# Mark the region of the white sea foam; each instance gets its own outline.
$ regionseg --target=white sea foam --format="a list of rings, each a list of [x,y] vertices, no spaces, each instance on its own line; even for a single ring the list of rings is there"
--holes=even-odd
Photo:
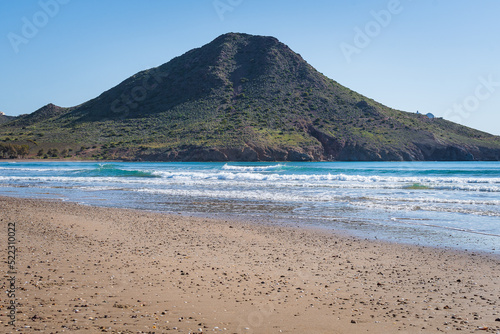
[[[192,189],[151,189],[147,188],[145,189],[136,189],[135,191],[141,192],[174,196],[199,197],[218,199],[223,199],[263,201],[286,202],[309,202],[318,201],[318,199],[312,196],[302,195],[297,195],[285,193],[278,193],[262,191],[252,191],[230,190],[212,190],[212,191]],[[333,200],[334,196],[322,200],[325,201]]]
[[[0,176],[0,181],[65,182],[75,182],[79,183],[96,182],[157,184],[179,183],[204,185],[214,181],[219,182],[227,182],[243,184],[247,183],[256,186],[289,187],[302,187],[372,189],[404,189],[415,185],[422,188],[415,191],[436,190],[454,190],[488,192],[500,192],[500,178],[419,177],[372,176],[337,174],[312,175],[302,174],[268,174],[253,172],[236,172],[224,171],[214,172],[192,171],[180,172],[153,170],[140,172],[149,173],[158,177],[151,180],[146,178],[130,176],[126,178],[110,176],[78,176],[74,177],[64,176]]]
[[[281,168],[285,166],[281,164],[264,166],[248,166],[232,165],[224,164],[221,169],[223,170],[242,171],[265,171],[276,170]]]
[[[456,205],[445,205],[441,206],[415,202],[416,203],[411,203],[389,202],[368,201],[364,202],[352,202],[351,204],[364,208],[379,209],[387,211],[401,211],[410,212],[414,211],[429,212],[438,212],[457,213],[469,215],[473,215],[493,217],[500,217],[500,212],[498,211],[481,209],[477,207],[471,207]]]
[[[442,183],[475,183],[500,184],[500,178],[469,178],[447,177],[417,177],[381,176],[375,175],[365,176],[361,175],[333,174],[289,174],[267,173],[237,172],[202,172],[198,171],[194,172],[189,172],[155,171],[160,175],[170,178],[214,179],[223,179],[232,180],[236,179],[247,180],[264,180],[277,181],[281,180],[294,181],[350,181],[368,183],[429,183],[433,182]]]
[[[28,168],[10,167],[0,167],[0,170],[13,171],[35,172],[43,172],[58,171],[56,172],[63,171],[75,171],[80,169],[78,168]]]

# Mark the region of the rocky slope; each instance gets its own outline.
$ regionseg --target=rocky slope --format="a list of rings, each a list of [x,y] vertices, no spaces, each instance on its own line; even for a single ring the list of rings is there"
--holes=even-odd
[[[16,118],[14,117],[5,115],[5,113],[1,112],[0,113],[0,124],[3,124],[11,121]]]

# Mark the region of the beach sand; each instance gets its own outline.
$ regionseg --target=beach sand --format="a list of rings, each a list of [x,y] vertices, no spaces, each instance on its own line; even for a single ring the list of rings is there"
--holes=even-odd
[[[2,293],[0,297],[0,332],[163,333],[388,333],[487,332],[500,333],[500,281],[500,259],[488,255],[361,240],[324,231],[192,217],[131,210],[90,207],[60,202],[0,197]],[[7,226],[8,222],[16,222],[16,296],[18,300],[15,327],[8,324],[7,271]]]

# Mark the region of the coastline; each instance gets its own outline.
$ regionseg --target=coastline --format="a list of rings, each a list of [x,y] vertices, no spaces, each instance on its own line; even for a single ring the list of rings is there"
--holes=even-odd
[[[138,210],[95,207],[46,200],[0,197],[2,239],[7,237],[7,222],[15,222],[17,229],[17,283],[18,310],[15,329],[25,332],[62,330],[122,333],[174,332],[275,333],[348,333],[357,332],[384,333],[433,333],[460,329],[472,332],[483,327],[494,333],[500,330],[499,314],[500,264],[498,257],[469,252],[364,240],[322,230],[203,218]],[[7,328],[5,310],[1,308],[0,327]],[[5,277],[7,270],[5,265],[0,268],[0,274]],[[5,305],[7,300],[3,294],[0,304]],[[7,253],[4,249],[2,258],[6,263]]]

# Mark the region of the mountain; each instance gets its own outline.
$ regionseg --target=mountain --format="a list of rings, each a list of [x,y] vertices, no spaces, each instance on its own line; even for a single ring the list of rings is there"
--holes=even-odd
[[[44,151],[64,150],[65,154],[84,158],[167,161],[310,161],[333,160],[358,161],[377,160],[500,160],[500,137],[492,135],[437,118],[392,109],[347,88],[319,73],[300,56],[275,38],[232,33],[228,33],[200,48],[194,49],[158,67],[140,72],[91,100],[75,107],[63,108],[50,104],[29,115],[23,116],[0,126],[0,142],[6,138],[18,144],[31,143],[31,155],[44,156]]]

